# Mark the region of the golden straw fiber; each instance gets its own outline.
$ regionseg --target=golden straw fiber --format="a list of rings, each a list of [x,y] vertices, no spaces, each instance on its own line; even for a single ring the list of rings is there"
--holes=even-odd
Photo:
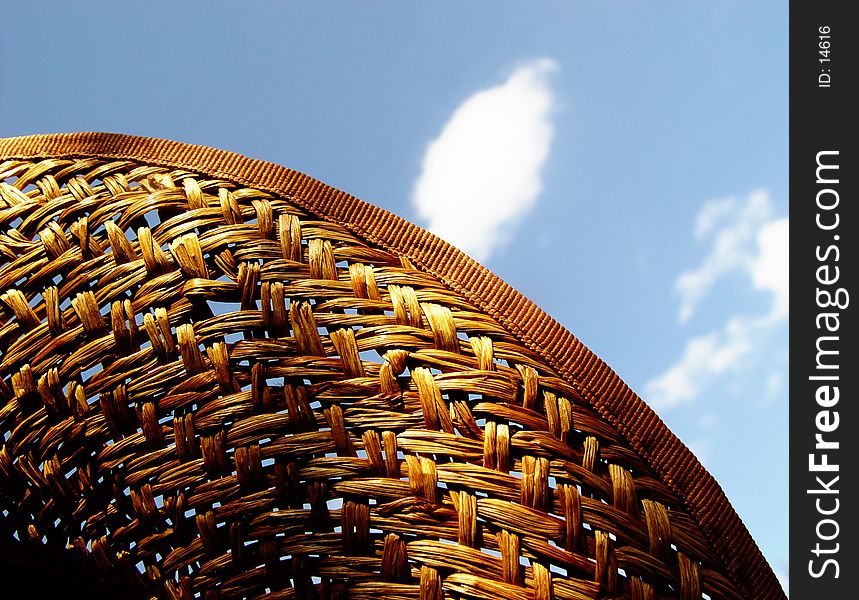
[[[220,150],[124,135],[87,133],[0,139],[0,533],[8,553],[42,549],[41,578],[92,573],[93,597],[234,598],[573,600],[596,598],[785,598],[781,586],[716,482],[651,410],[604,363],[554,320],[483,267],[426,231],[297,172]]]

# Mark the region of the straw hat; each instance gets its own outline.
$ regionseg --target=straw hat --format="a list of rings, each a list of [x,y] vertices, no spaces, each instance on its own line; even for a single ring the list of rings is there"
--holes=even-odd
[[[777,580],[718,485],[688,450],[612,370],[558,323],[486,269],[430,233],[295,171],[223,151],[160,140],[89,133],[0,139],[0,433],[0,522],[9,548],[43,545],[135,588],[163,598],[471,598],[502,599],[663,598],[785,598]]]

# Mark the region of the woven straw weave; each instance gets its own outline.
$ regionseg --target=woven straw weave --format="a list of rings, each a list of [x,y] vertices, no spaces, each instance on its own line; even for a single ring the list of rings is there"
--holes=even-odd
[[[168,142],[100,133],[15,139],[0,142],[0,497],[3,526],[23,545],[42,542],[120,579],[123,585],[162,598],[385,598],[400,599],[783,598],[769,567],[713,479],[643,403],[574,337],[489,272],[428,233],[295,172],[233,154]]]

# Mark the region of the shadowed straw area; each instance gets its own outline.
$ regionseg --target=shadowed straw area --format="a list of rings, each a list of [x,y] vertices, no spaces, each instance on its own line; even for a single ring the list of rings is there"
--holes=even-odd
[[[3,525],[22,543],[45,542],[160,598],[454,598],[519,599],[784,597],[771,571],[716,485],[689,453],[603,363],[553,321],[536,334],[530,328],[548,318],[520,296],[505,315],[503,288],[480,287],[489,273],[430,234],[294,172],[220,151],[124,136],[89,134],[28,138],[0,143],[0,148],[0,409],[0,507]],[[442,256],[447,266],[434,265],[427,253]]]

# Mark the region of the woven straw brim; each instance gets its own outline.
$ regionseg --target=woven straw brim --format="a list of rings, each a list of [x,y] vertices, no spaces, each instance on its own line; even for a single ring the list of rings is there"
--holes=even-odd
[[[717,483],[647,405],[571,333],[493,274],[445,242],[400,218],[290,169],[218,150],[161,140],[85,132],[0,140],[0,382],[0,509],[17,537],[66,546],[160,597],[491,598],[785,598],[776,578]]]

